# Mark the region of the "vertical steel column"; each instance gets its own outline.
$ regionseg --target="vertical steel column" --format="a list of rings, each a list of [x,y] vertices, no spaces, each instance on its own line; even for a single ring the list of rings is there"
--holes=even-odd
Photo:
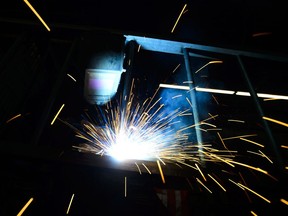
[[[196,136],[197,142],[199,146],[199,150],[202,150],[202,142],[203,144],[202,136],[199,125],[199,116],[198,111],[196,94],[195,85],[195,80],[193,75],[191,69],[189,58],[189,50],[188,52],[187,48],[183,48],[183,50],[185,65],[187,74],[187,78],[189,82],[190,94],[192,104],[192,108],[194,120]],[[200,153],[200,157],[202,160],[203,156],[202,153]]]
[[[254,102],[260,118],[264,127],[266,134],[271,144],[271,150],[274,152],[276,159],[277,164],[281,170],[284,167],[283,164],[282,158],[278,150],[278,148],[271,130],[266,120],[263,119],[263,116],[265,116],[258,97],[257,94],[254,89],[246,70],[243,62],[240,56],[238,55],[237,54],[237,59],[248,88],[251,96]]]

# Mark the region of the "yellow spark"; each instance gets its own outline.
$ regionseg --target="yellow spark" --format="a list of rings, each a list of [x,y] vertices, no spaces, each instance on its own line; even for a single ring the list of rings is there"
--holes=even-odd
[[[220,139],[222,144],[223,144],[224,148],[227,149],[227,148],[219,132],[217,132],[217,134],[219,138]]]
[[[280,201],[285,204],[288,205],[288,201],[282,198],[281,197]]]
[[[241,138],[246,137],[257,136],[257,134],[251,134],[249,135],[244,135],[231,137],[225,138],[223,138],[223,140],[227,140]]]
[[[215,119],[215,117],[219,116],[217,115],[214,116],[210,113],[207,114],[212,118],[213,118],[214,121]]]
[[[66,75],[69,76],[75,83],[76,81],[76,80],[72,75],[68,74]]]
[[[247,150],[247,152],[258,155],[258,156],[262,156],[262,157],[264,156],[259,153]]]
[[[195,72],[195,75],[197,73],[210,64],[221,63],[223,63],[223,61],[211,61],[207,63]]]
[[[180,163],[184,165],[194,169],[197,170],[197,168],[192,166],[192,165],[189,164],[181,161],[178,161],[178,163]]]
[[[164,161],[160,158],[158,156],[159,161],[164,165],[166,165]]]
[[[196,128],[196,130],[200,130],[206,132],[207,132],[207,130],[202,128],[198,128],[200,127]]]
[[[264,145],[258,143],[251,140],[240,137],[240,141],[241,140],[248,142],[249,142],[256,145],[261,147],[264,148]]]
[[[195,165],[198,170],[205,181],[207,181],[207,180],[204,175],[203,173],[197,164],[196,162]]]
[[[137,167],[140,174],[141,175],[142,174],[140,168],[136,162],[135,163],[135,164]]]
[[[213,157],[219,160],[224,162],[233,167],[235,167],[235,166],[226,160],[221,158],[221,157],[218,156],[214,154],[208,154],[208,153],[201,150],[198,151],[201,152],[208,156]]]
[[[203,121],[201,121],[200,124],[203,124],[208,125],[215,128],[218,126],[208,123],[207,123]]]
[[[138,46],[137,52],[139,52],[141,47],[140,43]]]
[[[29,200],[20,211],[17,215],[17,216],[21,216],[31,203],[33,200],[33,198],[30,198]]]
[[[151,172],[148,168],[143,162],[142,164],[148,172],[150,175],[151,173]]]
[[[28,1],[29,0],[24,0],[24,1],[27,5],[37,17],[42,23],[49,32],[50,30],[50,28],[48,26],[38,13],[34,8]]]
[[[212,192],[213,191],[209,190],[209,188],[204,185],[198,178],[195,179],[208,191],[212,194]]]
[[[236,182],[230,179],[227,179],[230,181],[240,188],[244,191],[245,191],[245,188],[240,185]]]
[[[256,195],[264,200],[269,203],[271,203],[271,201],[259,194],[253,190],[240,183],[238,183],[240,186],[249,191]]]
[[[214,178],[209,174],[207,175],[219,186],[222,190],[226,192],[226,189]]]
[[[252,211],[250,211],[252,215],[257,216],[257,214],[255,212],[251,210]]]
[[[165,180],[161,166],[159,162],[159,160],[157,160],[157,164],[160,172],[161,178],[163,183],[165,184]]]
[[[171,33],[173,33],[175,28],[177,24],[185,9],[187,5],[188,4],[185,4],[182,10],[175,23],[171,31]]]
[[[174,72],[179,68],[181,64],[178,64],[174,69],[172,73],[176,73]]]
[[[282,145],[279,147],[283,148],[288,149],[288,146]]]
[[[57,113],[54,117],[51,123],[52,126],[63,108],[65,104],[63,104],[60,108]]]
[[[270,163],[274,163],[273,162],[269,157],[259,150],[258,150],[261,154],[261,155],[267,159]]]
[[[232,163],[246,167],[247,167],[254,170],[261,172],[265,174],[268,174],[268,172],[260,168],[259,168],[246,164],[234,161],[229,161]]]
[[[68,207],[66,213],[68,216],[70,209],[71,205],[74,198],[74,194],[72,194]]]
[[[124,182],[125,182],[124,185],[124,196],[127,197],[127,178],[125,175]]]
[[[12,121],[21,116],[21,114],[18,114],[6,121],[6,123],[8,123]]]
[[[288,124],[281,121],[277,120],[267,117],[263,116],[262,118],[265,120],[266,120],[279,124],[283,126],[288,127]]]

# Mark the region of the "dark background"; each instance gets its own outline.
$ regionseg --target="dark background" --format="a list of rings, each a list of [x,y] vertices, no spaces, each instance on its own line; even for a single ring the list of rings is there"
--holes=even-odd
[[[282,1],[247,1],[243,0],[203,1],[127,1],[57,0],[41,1],[31,0],[30,2],[52,30],[49,33],[22,0],[2,2],[0,9],[0,144],[1,161],[0,215],[16,215],[31,196],[35,199],[24,215],[65,215],[72,193],[76,194],[69,214],[74,215],[170,215],[156,195],[155,188],[183,190],[189,193],[188,204],[191,215],[251,215],[251,210],[260,215],[270,215],[280,211],[287,212],[287,206],[280,202],[280,198],[288,200],[287,181],[287,150],[280,146],[287,145],[287,128],[274,123],[268,124],[276,141],[276,147],[271,144],[265,132],[265,128],[251,98],[237,96],[197,93],[201,120],[209,117],[208,113],[218,114],[219,118],[213,122],[220,128],[222,137],[256,133],[258,136],[250,139],[265,145],[264,151],[275,162],[271,165],[265,158],[251,154],[246,150],[257,151],[257,148],[239,140],[225,142],[232,149],[237,149],[243,156],[240,160],[268,170],[272,177],[243,168],[231,169],[212,163],[202,168],[208,173],[215,173],[227,187],[227,192],[222,192],[217,186],[207,185],[214,189],[212,195],[195,180],[201,177],[197,171],[182,171],[172,166],[166,169],[166,184],[162,184],[156,165],[148,163],[155,172],[151,175],[145,172],[141,176],[134,165],[116,164],[108,158],[98,158],[93,155],[83,154],[72,150],[72,146],[78,143],[73,130],[57,120],[53,126],[49,124],[63,102],[65,106],[61,114],[61,119],[76,123],[82,120],[84,111],[94,108],[83,98],[84,78],[84,70],[89,57],[86,51],[101,45],[104,41],[94,39],[86,39],[87,34],[108,35],[106,42],[113,38],[122,39],[125,34],[136,35],[246,51],[276,56],[287,56],[287,8]],[[183,56],[142,50],[135,53],[132,74],[136,81],[137,86],[135,94],[140,101],[151,95],[162,82],[181,84],[186,78]],[[256,92],[287,95],[287,63],[271,60],[244,58],[249,76]],[[224,63],[210,65],[195,77],[196,85],[201,87],[249,91],[234,57],[214,53],[209,55],[224,61]],[[261,101],[265,115],[288,123],[287,108],[287,101],[283,100]],[[251,193],[243,191],[227,179],[234,178],[240,181],[246,181],[249,186],[272,200],[271,204],[267,203]],[[206,58],[191,58],[192,70],[196,70],[208,62]],[[214,143],[221,143],[216,133],[204,133],[206,139]],[[170,32],[185,3],[187,7],[173,33]],[[128,179],[128,196],[124,197],[124,176]],[[245,124],[229,122],[229,118],[243,120]],[[18,114],[22,114],[19,118],[7,123],[9,119]],[[124,76],[118,93],[123,92]],[[68,77],[67,72],[75,77],[76,83]],[[173,69],[181,63],[176,73],[172,74]],[[230,175],[222,169],[235,173]]]

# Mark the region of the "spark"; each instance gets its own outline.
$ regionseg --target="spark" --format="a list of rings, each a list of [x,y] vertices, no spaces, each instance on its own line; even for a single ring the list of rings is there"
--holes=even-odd
[[[33,200],[33,198],[30,198],[29,200],[20,211],[17,215],[17,216],[21,216],[31,203]]]
[[[218,126],[202,121],[201,121],[200,124],[204,124],[215,128]]]
[[[141,170],[137,163],[135,161],[135,164],[137,167],[140,174],[141,176],[141,173],[142,175]]]
[[[238,183],[240,186],[247,190],[251,192],[257,196],[261,198],[267,202],[270,203],[272,202],[263,196],[259,194],[253,190],[240,183]]]
[[[124,182],[124,196],[127,197],[127,178],[125,175]]]
[[[181,64],[178,64],[174,69],[172,73],[176,73],[174,72],[179,68]]]
[[[173,99],[177,98],[182,97],[181,93],[180,95],[173,96],[172,99]]]
[[[265,120],[273,122],[279,124],[283,126],[288,127],[288,123],[287,123],[277,120],[267,117],[263,116],[262,118]]]
[[[281,144],[281,148],[283,148],[288,149],[288,146],[282,145]]]
[[[177,23],[178,25],[179,20],[181,17],[187,5],[186,3],[183,7],[183,8],[176,21],[171,31],[171,33],[173,33],[175,28],[176,28]]]
[[[195,165],[200,173],[204,180],[207,181],[207,180],[204,175],[203,173],[197,164],[196,162]]]
[[[237,186],[244,191],[245,191],[244,187],[243,187],[236,182],[230,179],[228,179],[228,180]]]
[[[188,83],[192,84],[194,82],[192,81],[183,81],[183,84]]]
[[[51,125],[53,125],[58,116],[62,110],[65,104],[63,104],[58,111],[54,117],[51,123]]]
[[[221,131],[223,129],[221,128],[211,128],[207,129],[207,131]]]
[[[288,205],[288,201],[282,198],[279,200],[286,205]]]
[[[240,137],[240,141],[241,140],[254,144],[263,148],[264,148],[264,145],[263,145],[251,140],[243,138],[244,137]]]
[[[207,175],[219,186],[222,190],[226,192],[226,189],[214,178],[209,174]]]
[[[201,126],[208,126],[213,128],[200,130],[222,130],[212,123],[218,115],[209,114],[208,118],[201,120],[196,124],[189,122],[184,124],[187,115],[193,114],[191,110],[192,104],[188,97],[182,97],[183,101],[187,103],[189,109],[180,106],[173,110],[167,110],[162,98],[157,98],[157,91],[164,86],[159,85],[152,97],[149,97],[142,102],[136,101],[137,97],[133,94],[134,84],[133,79],[129,94],[124,97],[120,97],[120,101],[114,100],[106,104],[105,107],[96,107],[96,119],[89,115],[76,126],[66,123],[75,130],[77,136],[85,141],[78,146],[72,146],[79,151],[86,153],[92,153],[99,156],[107,156],[119,160],[128,160],[136,165],[140,174],[145,173],[144,169],[139,167],[141,163],[150,175],[152,174],[146,165],[139,161],[153,161],[157,163],[162,182],[166,183],[161,165],[176,164],[181,170],[184,167],[192,168],[193,172],[200,173],[204,181],[208,181],[210,177],[222,190],[227,191],[218,181],[206,172],[206,166],[202,166],[205,162],[210,162],[215,164],[228,165],[230,169],[242,168],[242,167],[269,175],[268,172],[256,166],[252,166],[237,160],[239,152],[228,149],[224,141],[234,139],[239,139],[262,147],[263,145],[243,138],[253,136],[257,136],[257,134],[247,134],[224,138],[223,139],[218,131],[217,147],[220,144],[221,150],[215,147],[214,142],[193,143],[189,139],[193,132],[187,130]],[[224,170],[225,175],[235,175],[235,172],[230,170]],[[213,192],[197,178],[198,183],[202,185],[211,193]],[[245,191],[245,188],[237,183],[234,184]],[[125,176],[125,192],[127,189],[127,181]],[[171,98],[181,97],[179,94]],[[234,119],[230,119],[231,121],[242,121]],[[262,157],[266,156],[259,151]]]
[[[223,63],[223,61],[211,61],[207,63],[195,72],[195,75],[197,73],[203,69],[207,66],[211,64],[213,64],[217,63],[215,64],[219,63]]]
[[[18,114],[6,121],[6,123],[8,123],[16,119],[17,118],[21,117],[21,114]]]
[[[68,216],[70,209],[70,208],[74,198],[74,194],[72,194],[68,207],[66,213]]]
[[[214,115],[214,116],[210,113],[207,114],[211,117],[210,118],[206,118],[208,119],[202,121],[205,121],[210,120],[212,117],[213,120],[217,120],[214,118],[218,117],[218,115]]]
[[[249,200],[250,203],[252,203],[251,199],[249,195],[245,189],[245,195],[246,195],[248,200]],[[247,185],[246,182],[243,177],[241,173],[239,171],[239,176],[240,176],[245,185]]]
[[[142,164],[145,168],[150,175],[151,173],[151,172],[148,168],[143,162]]]
[[[29,0],[24,0],[24,1],[26,4],[32,11],[37,17],[49,32],[50,32],[50,28],[48,26],[38,13],[34,8],[28,1]]]
[[[228,119],[229,122],[234,122],[245,123],[245,121],[241,120],[232,119]]]
[[[226,145],[225,145],[224,141],[219,132],[217,132],[217,134],[219,138],[225,149],[227,149]]]
[[[241,138],[246,137],[257,136],[257,134],[251,134],[247,135],[243,135],[231,137],[223,138],[223,140],[228,140]]]
[[[74,82],[78,82],[76,80],[72,75],[68,74],[66,75],[69,76]]]
[[[198,151],[200,151],[206,155],[212,158],[214,158],[218,159],[218,160],[223,162],[233,167],[236,167],[232,164],[230,163],[232,162],[227,161],[227,160],[220,157],[214,154],[210,154],[201,150]]]
[[[250,211],[253,216],[257,216],[257,214],[253,211],[252,210]]]
[[[163,184],[165,184],[165,180],[163,172],[161,166],[159,162],[159,160],[157,160],[157,163],[160,173]]]
[[[265,174],[268,174],[268,172],[260,168],[256,167],[246,164],[234,161],[230,161],[230,163],[232,163],[242,166],[247,167],[254,170],[261,172]]]
[[[208,187],[203,184],[205,183],[203,183],[197,178],[196,177],[197,182],[199,182],[206,190],[212,194],[212,192]]]
[[[267,155],[265,155],[262,151],[258,150],[261,154],[261,155],[267,159],[270,163],[274,163],[273,162]]]
[[[141,46],[139,43],[138,47],[137,52],[140,52]]]

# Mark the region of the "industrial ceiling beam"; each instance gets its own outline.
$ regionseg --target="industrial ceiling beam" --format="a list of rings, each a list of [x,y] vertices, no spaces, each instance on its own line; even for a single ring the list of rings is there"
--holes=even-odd
[[[280,54],[273,54],[263,53],[248,51],[233,49],[224,48],[212,46],[202,45],[184,42],[180,42],[168,40],[152,38],[140,36],[130,35],[125,35],[127,41],[133,40],[140,44],[142,49],[150,51],[160,52],[174,54],[183,55],[183,48],[192,50],[203,51],[211,53],[215,53],[228,55],[241,56],[256,58],[265,60],[269,60],[281,62],[288,62],[288,56]]]

